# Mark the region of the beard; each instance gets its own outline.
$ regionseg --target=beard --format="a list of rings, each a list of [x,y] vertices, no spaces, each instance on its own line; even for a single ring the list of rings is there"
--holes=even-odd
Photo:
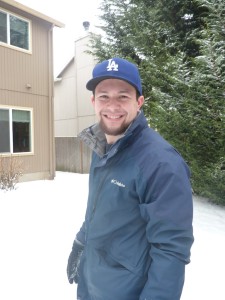
[[[125,123],[121,124],[121,126],[117,128],[111,127],[110,128],[106,125],[102,119],[101,119],[99,123],[100,127],[102,130],[106,135],[115,136],[122,135],[126,130],[129,126],[130,125]]]

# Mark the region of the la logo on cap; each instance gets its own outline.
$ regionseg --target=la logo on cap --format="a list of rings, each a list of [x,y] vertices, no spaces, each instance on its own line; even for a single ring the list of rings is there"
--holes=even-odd
[[[118,64],[116,64],[116,63],[113,59],[109,59],[108,62],[107,71],[118,71]]]
[[[123,80],[134,86],[136,88],[140,95],[142,95],[142,91],[141,80],[139,73],[139,71],[136,65],[128,61],[128,60],[117,57],[114,57],[97,64],[94,68],[92,72],[92,79],[89,80],[86,85],[87,89],[91,91],[94,91],[97,85],[103,80],[113,78],[111,79],[116,79]]]

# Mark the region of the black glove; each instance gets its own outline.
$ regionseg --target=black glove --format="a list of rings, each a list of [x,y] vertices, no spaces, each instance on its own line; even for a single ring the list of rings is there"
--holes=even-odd
[[[84,245],[82,243],[75,239],[73,245],[72,250],[70,254],[68,259],[67,270],[67,276],[70,284],[74,283],[73,282],[77,283],[78,281],[78,269],[80,261],[80,258],[84,249]]]

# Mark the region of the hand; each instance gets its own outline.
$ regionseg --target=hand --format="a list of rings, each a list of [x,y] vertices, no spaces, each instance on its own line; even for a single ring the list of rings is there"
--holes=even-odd
[[[67,270],[67,276],[70,284],[73,284],[73,282],[77,283],[78,281],[78,270],[81,256],[84,249],[84,245],[77,240],[75,238],[73,245],[72,250],[70,254],[68,259]]]

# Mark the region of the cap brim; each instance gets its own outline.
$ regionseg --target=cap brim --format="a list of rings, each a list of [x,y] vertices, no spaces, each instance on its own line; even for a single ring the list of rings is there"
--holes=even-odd
[[[115,78],[116,80],[116,77],[110,76],[100,76],[102,77],[97,77],[92,79],[87,82],[86,87],[88,90],[93,91],[94,91],[96,86],[102,81],[106,79]],[[119,77],[118,79],[120,79]]]
[[[106,79],[117,79],[125,81],[131,85],[136,89],[138,88],[131,82],[127,80],[121,76],[99,76],[101,77],[97,77],[92,79],[87,82],[86,87],[88,90],[93,91],[94,91],[97,85],[102,81]]]

